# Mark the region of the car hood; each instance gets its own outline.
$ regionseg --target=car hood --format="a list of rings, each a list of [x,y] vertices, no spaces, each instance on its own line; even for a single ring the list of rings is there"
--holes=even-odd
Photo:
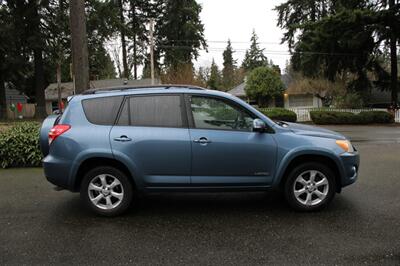
[[[318,127],[307,125],[302,124],[285,122],[286,126],[284,126],[285,128],[290,130],[294,133],[300,135],[312,136],[336,139],[347,139],[343,135],[337,132],[330,130]]]

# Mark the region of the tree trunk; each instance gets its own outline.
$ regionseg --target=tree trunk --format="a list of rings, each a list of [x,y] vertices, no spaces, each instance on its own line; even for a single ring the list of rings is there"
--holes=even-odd
[[[0,118],[3,119],[7,119],[7,111],[6,98],[5,87],[5,83],[4,78],[3,71],[0,71]]]
[[[396,48],[397,41],[396,34],[394,30],[395,29],[392,29],[390,39],[390,49],[391,69],[391,101],[393,106],[397,108],[398,100],[398,90],[397,85],[398,81],[398,77],[397,46]],[[389,9],[393,9],[395,5],[395,1],[393,0],[389,0]]]
[[[35,118],[43,118],[47,116],[46,112],[45,103],[45,96],[44,92],[45,88],[45,77],[43,57],[42,53],[43,49],[42,47],[40,25],[40,20],[38,8],[38,4],[36,1],[32,3],[33,5],[33,12],[34,16],[32,22],[32,28],[35,32],[35,42],[33,45],[34,73],[35,85],[35,97],[36,103],[35,114]]]
[[[45,102],[45,92],[44,94],[45,87],[44,70],[42,53],[42,49],[40,48],[35,48],[34,51],[34,65],[35,87],[35,93],[36,103],[35,114],[35,118],[43,118],[47,116]]]
[[[74,83],[75,87],[75,93],[80,93],[89,88],[89,66],[88,55],[87,38],[84,0],[70,0],[70,17],[71,39],[72,58],[73,66]]]
[[[129,72],[127,58],[127,53],[125,35],[125,21],[123,9],[123,0],[119,0],[120,15],[121,31],[121,39],[122,51],[123,71],[123,77],[127,79],[128,79],[129,75]]]
[[[133,42],[133,59],[134,75],[134,79],[137,80],[137,54],[136,39],[136,35],[134,35]]]

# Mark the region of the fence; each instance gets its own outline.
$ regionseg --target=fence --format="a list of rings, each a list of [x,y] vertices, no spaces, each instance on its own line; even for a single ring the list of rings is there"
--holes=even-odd
[[[18,111],[13,112],[9,109],[11,108],[7,108],[7,117],[10,119],[14,119],[18,118],[18,116],[22,115],[23,118],[33,118],[35,114],[35,104],[23,104],[23,108],[21,113],[17,112]]]
[[[310,112],[311,111],[317,111],[322,109],[318,108],[299,107],[297,108],[285,108],[296,113],[298,122],[306,122],[311,121]],[[375,108],[352,109],[345,109],[329,108],[325,108],[322,110],[329,111],[349,112],[357,114],[364,111],[387,111],[387,109]],[[395,121],[396,123],[400,123],[400,110],[397,110],[395,114]]]

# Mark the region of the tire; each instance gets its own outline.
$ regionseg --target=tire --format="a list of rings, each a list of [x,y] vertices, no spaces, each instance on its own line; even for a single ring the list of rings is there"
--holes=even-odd
[[[107,166],[100,166],[102,167],[97,167],[90,170],[86,173],[81,184],[80,194],[83,201],[86,206],[97,214],[104,216],[116,216],[121,214],[129,208],[132,202],[133,194],[133,187],[127,175],[121,171],[113,167]]]
[[[332,170],[328,167],[321,163],[309,162],[311,163],[306,163],[296,166],[289,174],[284,185],[284,195],[289,205],[297,211],[315,211],[320,210],[327,206],[331,202],[335,195],[336,191],[336,187],[335,176]],[[314,179],[311,177],[314,176]]]

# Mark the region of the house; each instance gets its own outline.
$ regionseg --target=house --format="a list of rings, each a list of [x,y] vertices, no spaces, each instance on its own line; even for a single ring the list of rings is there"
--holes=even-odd
[[[119,79],[96,80],[90,81],[90,88],[103,88],[120,86],[125,85],[139,86],[144,85],[151,85],[151,79],[132,80],[128,80],[121,78]],[[51,114],[54,110],[58,109],[58,87],[57,83],[51,83],[45,90],[46,110],[48,114]],[[65,103],[68,97],[74,95],[74,87],[73,82],[66,82],[61,84],[61,98]],[[155,83],[160,85],[160,81],[156,80]]]
[[[251,104],[256,104],[256,102],[251,99],[247,97],[246,92],[246,77],[244,81],[229,91],[227,92]],[[269,104],[269,106],[273,107],[277,106],[279,107],[283,107],[283,101],[282,97],[276,97],[276,98],[272,100]],[[286,74],[282,75],[281,74],[281,79],[283,82],[286,88],[287,86],[286,79],[287,81]]]
[[[16,89],[12,88],[6,84],[5,85],[5,92],[6,102],[7,106],[11,106],[9,105],[14,104],[20,103],[25,104],[29,98],[29,97],[22,93]]]
[[[296,107],[322,107],[322,103],[321,99],[310,93],[302,91],[295,87],[291,76],[287,74],[280,75],[283,83],[284,83],[285,91],[283,95],[283,100],[281,97],[277,97],[268,105],[272,106],[289,108]],[[246,96],[245,87],[245,82],[244,82],[231,89],[228,93],[240,98],[250,103],[251,103],[250,99]]]
[[[9,84],[5,83],[5,95],[7,114],[7,118],[11,119],[15,119],[17,117],[21,116],[30,118],[34,116],[34,111],[35,109],[34,104],[28,104],[29,97],[27,96],[23,93],[16,89],[11,87]],[[18,103],[22,104],[23,106],[22,112],[17,112],[17,108],[11,109],[11,105],[17,106]]]

